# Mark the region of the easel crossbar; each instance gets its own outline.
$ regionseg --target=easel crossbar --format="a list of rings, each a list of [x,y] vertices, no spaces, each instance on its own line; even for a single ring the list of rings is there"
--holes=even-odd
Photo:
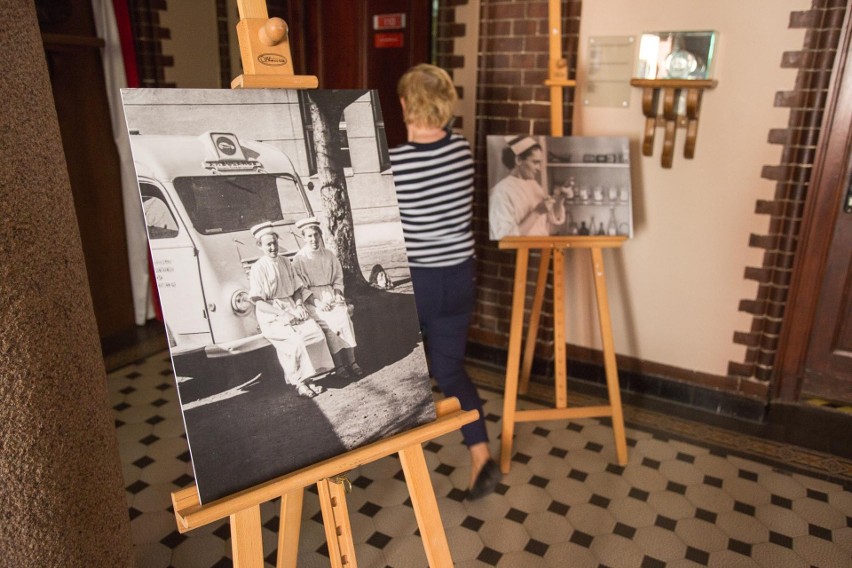
[[[435,403],[439,418],[435,421],[402,433],[390,438],[367,445],[338,456],[213,502],[202,505],[199,501],[196,486],[192,486],[172,493],[172,500],[179,532],[183,533],[230,516],[245,509],[252,507],[315,483],[319,480],[331,477],[398,452],[413,445],[418,445],[455,430],[477,419],[478,411],[461,411],[458,399],[450,398]]]
[[[524,237],[504,237],[498,244],[499,249],[518,250],[571,248],[582,249],[605,248],[617,248],[622,246],[626,240],[627,236],[522,236]]]
[[[601,417],[608,417],[613,415],[613,411],[611,406],[588,406],[590,407],[564,408],[556,408],[515,411],[515,422],[525,422],[588,418]]]

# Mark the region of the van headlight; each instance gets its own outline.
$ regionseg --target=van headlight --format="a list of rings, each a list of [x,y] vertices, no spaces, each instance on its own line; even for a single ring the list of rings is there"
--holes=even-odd
[[[233,311],[240,316],[246,316],[252,311],[253,306],[248,293],[246,290],[240,289],[233,294],[231,298],[231,306]]]

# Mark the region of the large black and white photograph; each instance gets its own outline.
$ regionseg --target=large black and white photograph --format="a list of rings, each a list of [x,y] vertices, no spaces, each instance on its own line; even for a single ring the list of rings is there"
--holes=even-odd
[[[633,236],[629,145],[626,137],[560,137],[517,135],[499,136],[489,135],[487,139],[489,235],[493,241],[515,236]]]
[[[372,91],[212,90],[137,89],[121,91],[155,274],[199,497],[203,504],[436,419],[418,321],[378,97]]]

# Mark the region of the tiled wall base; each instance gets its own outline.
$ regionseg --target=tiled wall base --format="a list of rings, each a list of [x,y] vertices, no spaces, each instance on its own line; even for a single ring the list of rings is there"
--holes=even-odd
[[[819,405],[809,403],[806,399],[802,404],[776,403],[768,404],[762,400],[686,382],[619,369],[619,380],[623,401],[633,406],[652,409],[697,421],[743,432],[777,442],[799,445],[817,451],[852,459],[852,444],[848,443],[848,432],[852,430],[852,412],[843,412],[844,406],[832,403]],[[571,360],[569,364],[569,391],[602,397],[606,396],[605,377],[603,366],[593,363]],[[478,366],[501,374],[505,372],[506,351],[482,345],[469,344],[468,354]],[[550,388],[550,395],[546,389],[543,396],[552,398],[553,365],[536,358],[533,364],[533,382]],[[502,390],[503,379],[492,386]]]

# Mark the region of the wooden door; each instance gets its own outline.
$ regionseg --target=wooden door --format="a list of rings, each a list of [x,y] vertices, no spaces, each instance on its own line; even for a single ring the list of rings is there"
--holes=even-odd
[[[804,392],[844,401],[852,402],[852,126],[852,58],[845,52],[846,60],[842,85],[837,94],[843,107],[836,112],[826,146],[826,161],[834,166],[820,181],[830,197],[827,208],[835,213],[833,227],[829,223],[825,228],[830,237],[825,269],[821,285],[805,363]]]
[[[295,0],[282,9],[291,28],[291,37],[297,42],[302,39],[304,46],[295,49],[297,73],[317,75],[322,89],[378,89],[389,147],[403,143],[407,139],[396,89],[396,82],[409,67],[430,60],[431,20],[431,2],[426,0]]]
[[[100,42],[95,32],[90,0],[70,0],[65,2],[38,2],[38,10],[51,83],[67,165],[97,323],[101,338],[113,337],[135,326],[127,251],[118,153],[114,142],[100,52]]]
[[[852,57],[850,53],[850,19],[852,15],[851,9],[846,15],[845,31],[838,46],[834,75],[826,108],[825,121],[815,162],[802,234],[784,329],[776,393],[781,399],[796,400],[802,392],[845,402],[852,402]]]
[[[406,133],[396,89],[397,82],[404,72],[415,64],[429,61],[430,47],[430,2],[426,0],[366,0],[366,20],[363,24],[367,31],[366,68],[366,84],[371,88],[378,89],[389,147],[393,147],[406,142]]]

